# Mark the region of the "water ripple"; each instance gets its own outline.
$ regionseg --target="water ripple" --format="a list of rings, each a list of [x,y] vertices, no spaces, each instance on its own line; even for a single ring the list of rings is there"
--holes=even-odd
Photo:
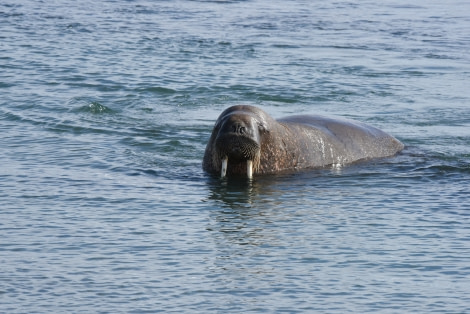
[[[320,313],[367,312],[422,312],[463,313],[469,311],[469,212],[468,197],[470,173],[468,90],[470,28],[467,3],[459,2],[409,4],[399,0],[385,3],[291,1],[287,7],[282,1],[134,1],[42,3],[5,1],[0,4],[1,73],[0,128],[0,258],[3,262],[0,277],[1,312],[159,312],[316,312]],[[245,180],[213,177],[202,172],[201,159],[216,118],[224,108],[239,103],[258,105],[276,117],[301,113],[334,115],[360,120],[390,132],[407,145],[399,156],[339,168],[313,169]]]

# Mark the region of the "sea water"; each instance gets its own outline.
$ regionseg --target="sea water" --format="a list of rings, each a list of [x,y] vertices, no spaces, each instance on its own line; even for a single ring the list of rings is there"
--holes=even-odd
[[[52,1],[4,0],[0,6],[0,313],[131,313],[154,312],[221,313],[233,312],[394,313],[416,312],[462,313],[470,311],[470,6],[469,1],[343,1],[261,0],[239,1]],[[400,139],[407,147],[396,157],[349,165],[260,177],[249,180],[211,177],[201,170],[201,160],[215,120],[226,107],[237,104],[257,105],[276,118],[291,114],[321,114],[355,119],[380,128]]]

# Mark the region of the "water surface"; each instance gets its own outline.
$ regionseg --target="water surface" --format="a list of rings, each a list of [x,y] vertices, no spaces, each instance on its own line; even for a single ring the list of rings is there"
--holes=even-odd
[[[5,1],[0,5],[0,264],[0,311],[9,313],[38,312],[285,312],[343,313],[348,312],[424,312],[461,313],[470,311],[470,227],[469,184],[470,176],[470,119],[468,85],[470,74],[470,5],[464,1],[409,3],[401,0],[318,3],[310,1],[71,1],[59,2]],[[201,169],[202,156],[216,118],[228,105],[255,104],[276,117],[300,113],[334,115],[363,121],[391,133],[405,143],[406,149],[396,157],[346,166],[255,178],[253,182],[237,179],[222,180],[208,176]]]

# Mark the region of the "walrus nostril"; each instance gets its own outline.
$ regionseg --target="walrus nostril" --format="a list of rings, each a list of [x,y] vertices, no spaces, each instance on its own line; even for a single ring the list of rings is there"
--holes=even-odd
[[[246,133],[246,127],[239,123],[233,123],[231,127],[232,132],[242,135]]]

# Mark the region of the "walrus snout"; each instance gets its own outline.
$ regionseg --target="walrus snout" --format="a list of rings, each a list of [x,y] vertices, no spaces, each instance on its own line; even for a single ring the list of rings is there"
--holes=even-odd
[[[254,165],[256,170],[259,164],[260,154],[260,145],[254,140],[246,136],[233,133],[227,134],[219,134],[215,143],[215,163],[221,165],[221,177],[225,177],[230,162],[230,172],[236,174],[242,174],[245,170],[248,178],[252,178],[253,169]]]
[[[235,161],[240,162],[252,159],[256,156],[257,152],[260,148],[259,144],[256,141],[249,137],[232,134],[219,134],[216,140],[216,148],[221,158],[227,157]]]
[[[216,139],[216,147],[221,154],[236,160],[245,161],[248,159],[253,158],[255,150],[259,149],[259,133],[255,126],[256,126],[251,117],[242,115],[229,115],[221,121],[220,127]]]
[[[242,173],[246,171],[248,177],[251,177],[253,172],[253,160],[256,167],[259,163],[260,149],[260,137],[256,122],[251,116],[237,115],[229,115],[225,117],[220,122],[215,140],[215,154],[216,156],[214,164],[221,164],[221,176],[224,177],[228,168],[230,173]]]

